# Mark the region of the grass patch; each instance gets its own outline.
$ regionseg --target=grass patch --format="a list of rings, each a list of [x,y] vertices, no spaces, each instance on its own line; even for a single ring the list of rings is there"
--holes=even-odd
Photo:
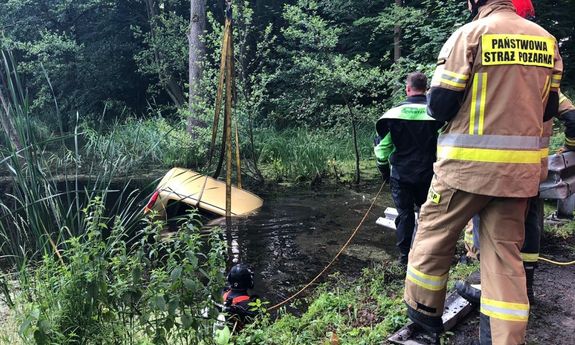
[[[381,344],[389,334],[404,324],[407,320],[405,309],[402,299],[403,274],[398,266],[391,264],[366,269],[358,280],[350,282],[341,281],[337,274],[330,277],[330,282],[323,285],[314,292],[307,300],[310,304],[306,311],[299,317],[289,314],[284,310],[279,311],[277,319],[273,320],[269,317],[264,317],[256,323],[249,326],[238,336],[234,340],[234,344],[322,344],[336,338],[342,344]]]
[[[259,161],[262,172],[266,179],[279,182],[286,181],[306,181],[328,177],[335,177],[340,180],[347,180],[352,178],[348,175],[353,175],[353,166],[355,158],[352,139],[349,133],[333,130],[314,130],[302,128],[295,128],[279,132],[271,129],[257,130],[256,135],[256,142],[259,148]],[[373,155],[372,130],[366,129],[360,129],[358,135],[360,146],[360,155],[364,160],[369,161]]]
[[[162,118],[142,120],[129,119],[123,123],[112,126],[112,130],[108,132],[103,132],[84,125],[83,130],[86,142],[83,150],[90,160],[104,162],[116,161],[120,158],[124,158],[121,167],[121,172],[135,169],[149,169],[152,165],[155,169],[160,167],[169,168],[176,166],[185,167],[197,167],[203,163],[208,145],[209,128],[197,128],[195,139],[186,131],[185,123],[171,123]]]
[[[330,281],[317,289],[307,300],[309,306],[301,316],[295,316],[282,309],[274,320],[268,315],[254,324],[250,325],[240,334],[233,339],[234,344],[279,344],[283,345],[310,344],[331,344],[336,338],[339,344],[384,344],[390,334],[403,326],[408,320],[403,300],[404,273],[401,268],[394,263],[390,263],[363,270],[362,277],[350,282],[342,281],[337,273],[330,277]],[[479,262],[466,265],[459,264],[452,267],[450,273],[449,290],[453,287],[455,280],[465,280],[469,274],[479,269]]]

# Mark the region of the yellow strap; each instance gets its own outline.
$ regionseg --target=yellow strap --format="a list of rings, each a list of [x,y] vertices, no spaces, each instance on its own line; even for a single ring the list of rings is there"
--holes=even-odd
[[[208,166],[211,165],[212,158],[219,125],[219,117],[221,110],[225,77],[226,66],[226,62],[227,50],[229,46],[229,26],[232,24],[227,20],[226,20],[222,42],[222,46],[220,66],[220,70],[217,93],[216,95],[215,106],[214,120],[212,130],[212,135],[210,149],[208,155]]]
[[[226,219],[229,220],[231,216],[231,202],[232,180],[232,116],[233,94],[233,35],[231,23],[228,28],[228,37],[229,35],[228,48],[226,51],[226,78],[225,82],[226,98],[224,111],[225,117],[225,141],[226,165]],[[232,20],[226,19],[227,22]]]
[[[237,184],[238,188],[242,189],[241,168],[240,147],[240,146],[238,130],[238,122],[236,117],[235,128],[235,140],[236,156],[237,176]]]

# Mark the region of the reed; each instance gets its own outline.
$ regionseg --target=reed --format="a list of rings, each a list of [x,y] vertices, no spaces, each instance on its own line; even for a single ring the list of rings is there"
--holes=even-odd
[[[74,132],[66,134],[39,135],[37,118],[31,111],[28,95],[19,77],[17,65],[10,51],[3,51],[1,75],[2,83],[2,118],[10,120],[10,126],[2,126],[0,140],[3,144],[0,154],[1,187],[3,192],[0,196],[0,262],[5,266],[19,268],[29,261],[46,254],[56,255],[67,246],[67,239],[85,233],[85,218],[82,212],[89,200],[100,195],[106,205],[106,212],[111,215],[119,214],[123,226],[129,231],[135,228],[140,213],[137,202],[141,197],[137,191],[130,192],[128,183],[118,189],[111,188],[113,179],[120,176],[119,169],[129,158],[125,156],[118,156],[109,161],[87,162],[81,151],[82,134],[77,119]]]

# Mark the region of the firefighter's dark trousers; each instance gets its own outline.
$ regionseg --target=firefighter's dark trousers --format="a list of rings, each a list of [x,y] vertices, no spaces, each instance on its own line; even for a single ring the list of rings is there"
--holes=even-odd
[[[482,294],[481,301],[482,326],[481,344],[523,344],[529,313],[529,303],[527,297],[525,275],[520,252],[524,239],[524,224],[528,198],[501,198],[469,193],[451,188],[438,179],[434,178],[429,192],[430,196],[421,209],[418,228],[409,257],[404,298],[409,307],[424,315],[439,318],[443,312],[449,268],[455,251],[456,243],[462,230],[470,219],[476,214],[480,215],[481,269]]]
[[[400,254],[400,260],[405,264],[407,263],[415,226],[415,208],[420,208],[425,201],[429,187],[430,182],[416,183],[407,183],[392,177],[390,179],[390,186],[392,197],[398,213],[396,220],[395,218],[397,244]]]

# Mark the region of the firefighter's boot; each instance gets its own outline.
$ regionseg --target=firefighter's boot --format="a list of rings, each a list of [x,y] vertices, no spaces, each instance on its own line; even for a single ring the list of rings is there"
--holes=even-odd
[[[475,305],[479,305],[481,298],[481,285],[475,284],[471,284],[467,282],[461,281],[457,281],[455,285],[457,293],[462,297],[471,303]]]
[[[530,263],[524,262],[524,266],[526,277],[527,293],[530,305],[534,305],[535,301],[534,296],[533,284],[534,286],[534,275],[536,264],[534,263]]]
[[[466,281],[457,281],[455,287],[458,294],[474,305],[479,305],[481,298],[481,282],[480,275],[479,271],[475,271],[469,275]]]
[[[417,325],[423,329],[431,333],[436,335],[441,333],[444,331],[442,317],[440,316],[432,316],[426,315],[414,309],[407,305],[408,315],[411,320]]]

